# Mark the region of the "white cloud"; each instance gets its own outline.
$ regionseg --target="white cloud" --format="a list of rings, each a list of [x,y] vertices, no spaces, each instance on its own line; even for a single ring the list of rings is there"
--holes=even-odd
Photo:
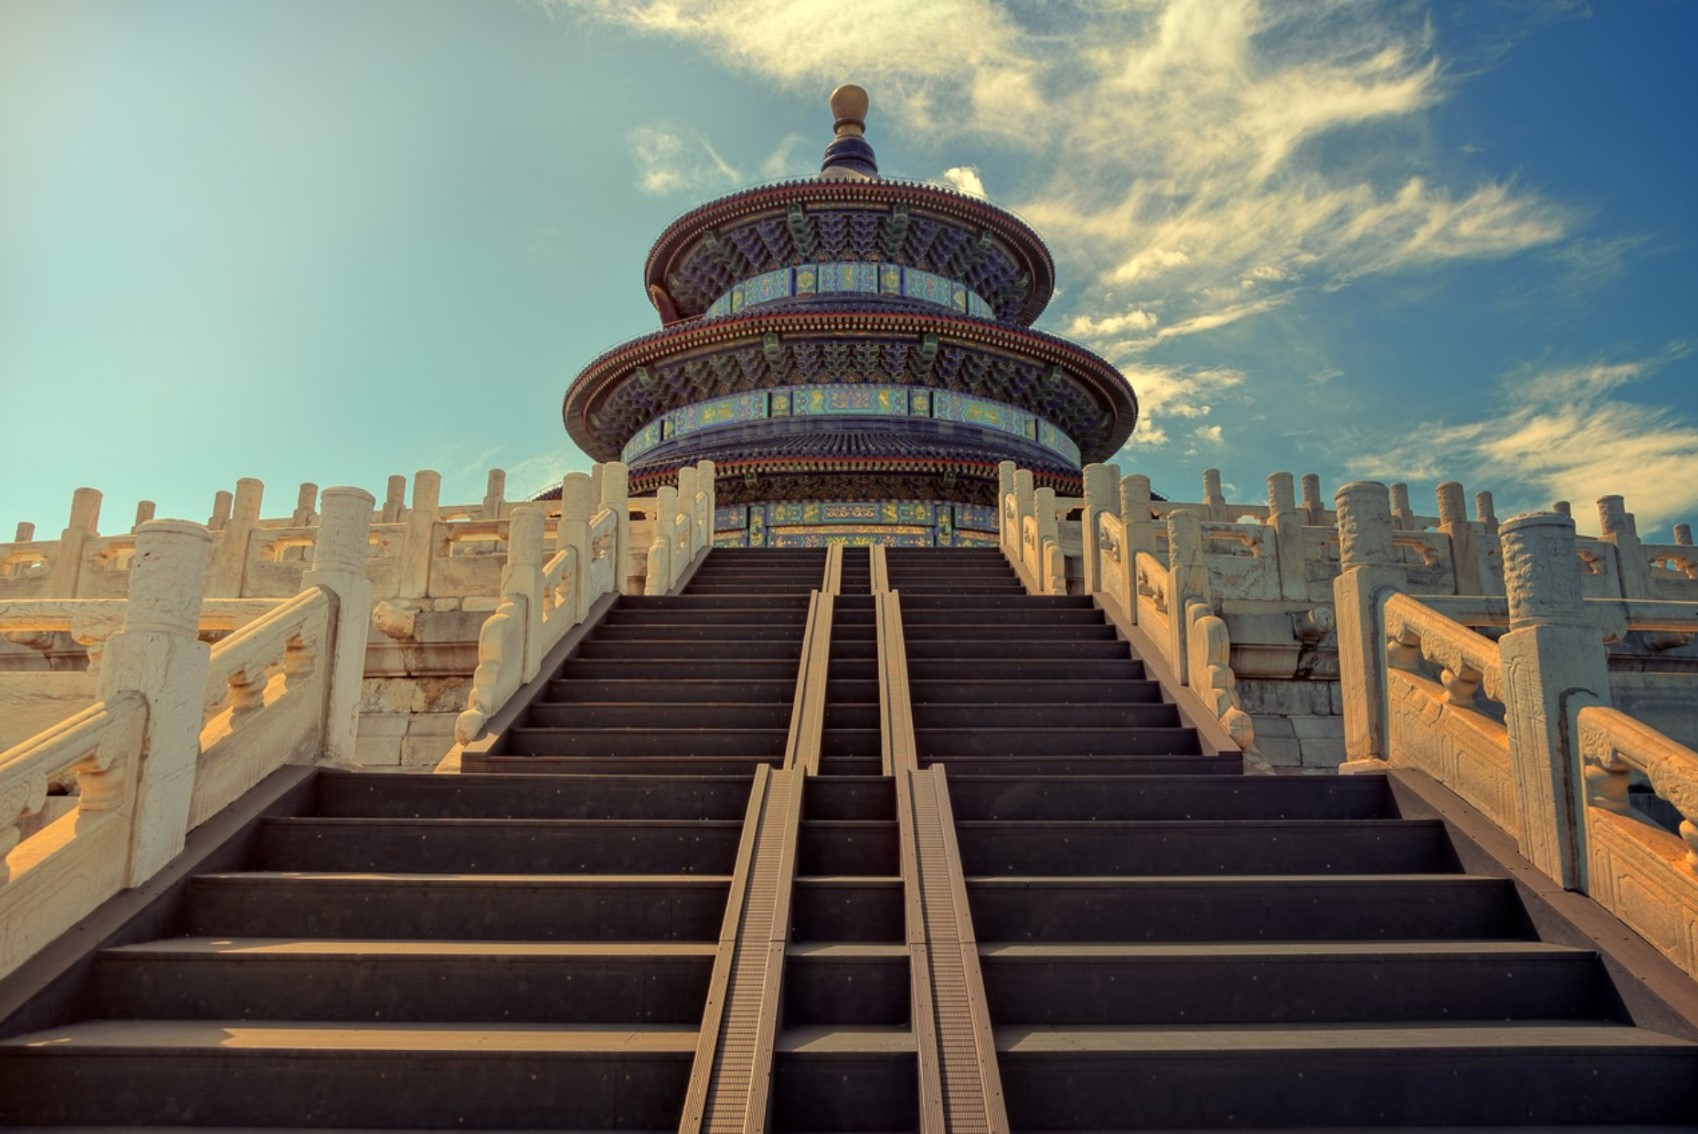
[[[638,190],[656,196],[701,192],[735,185],[742,180],[741,174],[721,157],[708,142],[680,131],[660,126],[645,126],[632,131],[628,141],[636,168]]]
[[[1198,441],[1212,445],[1220,445],[1223,441],[1223,427],[1217,423],[1213,425],[1199,426],[1193,431],[1193,435]]]
[[[777,146],[762,162],[761,173],[763,179],[771,181],[811,176],[818,172],[817,139],[811,139],[799,133],[791,133],[782,138]]]
[[[1247,378],[1243,371],[1227,368],[1192,368],[1150,365],[1131,365],[1121,370],[1136,392],[1139,405],[1139,420],[1129,446],[1152,447],[1167,444],[1169,436],[1163,422],[1168,418],[1203,419],[1210,415],[1219,396],[1242,386]],[[1200,424],[1191,431],[1198,438],[1220,440],[1219,426]]]
[[[1496,492],[1500,517],[1565,499],[1573,503],[1577,521],[1584,530],[1597,530],[1589,505],[1603,495],[1622,494],[1645,532],[1692,515],[1698,507],[1698,424],[1665,407],[1625,401],[1613,396],[1621,388],[1655,373],[1665,364],[1691,353],[1686,343],[1676,343],[1659,356],[1619,362],[1596,361],[1578,366],[1519,370],[1505,377],[1501,391],[1501,411],[1472,421],[1415,423],[1346,463],[1354,475],[1429,481],[1465,478]]]
[[[941,176],[941,181],[960,192],[971,196],[983,198],[986,194],[979,170],[973,166],[956,166],[945,170]]]
[[[1066,334],[1071,337],[1086,339],[1103,339],[1122,335],[1129,331],[1147,331],[1154,327],[1158,321],[1157,315],[1142,309],[1134,309],[1123,314],[1106,316],[1096,320],[1087,315],[1077,315],[1067,328]]]

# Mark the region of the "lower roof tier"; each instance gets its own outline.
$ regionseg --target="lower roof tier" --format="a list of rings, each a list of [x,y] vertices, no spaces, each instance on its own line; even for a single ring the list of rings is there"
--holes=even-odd
[[[630,490],[640,493],[676,479],[677,468],[704,460],[714,461],[719,482],[783,476],[796,482],[793,490],[770,499],[817,499],[821,489],[809,478],[843,474],[890,478],[919,478],[920,488],[893,494],[900,499],[944,477],[953,483],[979,482],[968,497],[951,492],[946,499],[993,502],[998,463],[1007,460],[1034,471],[1042,482],[1076,490],[1081,478],[1078,464],[1031,440],[975,425],[921,418],[870,418],[858,419],[793,417],[760,420],[702,430],[657,447],[630,463]]]
[[[1053,427],[1078,447],[1080,461],[1108,460],[1132,432],[1138,411],[1134,395],[1120,371],[1092,352],[1056,337],[1012,325],[910,311],[842,310],[762,313],[674,327],[617,348],[586,367],[567,391],[562,412],[569,436],[595,460],[618,459],[632,440],[670,413],[732,395],[806,386],[878,385],[942,391],[1009,405]]]

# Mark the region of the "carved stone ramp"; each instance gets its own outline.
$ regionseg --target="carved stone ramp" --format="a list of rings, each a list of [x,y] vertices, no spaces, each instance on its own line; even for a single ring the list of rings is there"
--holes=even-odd
[[[790,918],[790,897],[794,878],[804,772],[761,768],[756,771],[703,1019],[680,1128],[681,1133],[762,1131],[767,1128],[773,1055]]]
[[[995,1134],[1009,1130],[991,1028],[943,768],[936,766],[922,771],[906,768],[898,773],[898,803],[907,907],[907,927],[914,995],[914,1025],[919,1058],[921,1130]]]

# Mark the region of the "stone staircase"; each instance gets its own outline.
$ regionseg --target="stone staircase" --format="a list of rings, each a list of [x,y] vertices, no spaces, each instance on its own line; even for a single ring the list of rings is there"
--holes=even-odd
[[[1389,777],[1253,778],[1151,678],[1088,599],[1025,596],[998,552],[886,550],[906,645],[915,768],[884,775],[878,627],[866,552],[846,548],[833,604],[818,776],[783,769],[812,590],[827,566],[823,551],[719,551],[706,557],[679,596],[615,598],[458,775],[384,775],[302,770],[264,798],[127,920],[67,936],[59,975],[26,1001],[0,981],[0,1124],[15,1127],[223,1126],[350,1129],[745,1129],[733,1103],[747,1096],[773,1131],[971,1129],[956,1077],[927,1075],[933,1051],[972,1050],[964,999],[988,1011],[988,1130],[1523,1128],[1698,1129],[1698,993],[1671,1008],[1480,838],[1426,794]],[[938,912],[952,889],[973,965],[939,986]],[[922,779],[944,790],[943,826],[928,830],[903,795]],[[948,862],[941,891],[915,878]],[[782,981],[765,995],[749,981],[763,972]],[[763,1043],[772,1061],[737,1069]]]

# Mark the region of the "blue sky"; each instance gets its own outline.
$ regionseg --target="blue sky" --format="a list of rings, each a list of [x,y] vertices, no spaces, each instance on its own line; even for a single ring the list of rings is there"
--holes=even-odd
[[[447,501],[480,499],[485,468],[506,467],[513,496],[585,465],[559,425],[563,387],[593,355],[657,323],[641,289],[642,257],[665,223],[700,200],[749,183],[812,173],[831,131],[824,95],[845,80],[871,90],[869,133],[885,173],[981,192],[1033,222],[1056,253],[1059,294],[1040,326],[1081,339],[1124,369],[1143,403],[1143,423],[1118,462],[1176,498],[1196,499],[1201,468],[1220,466],[1235,499],[1260,500],[1269,471],[1319,472],[1327,491],[1356,476],[1409,480],[1419,509],[1446,478],[1495,491],[1501,516],[1569,497],[1586,528],[1596,496],[1622,492],[1648,537],[1698,515],[1698,68],[1698,6],[1678,0],[1354,2],[1350,0],[861,0],[359,0],[7,0],[0,15],[0,539],[21,519],[56,537],[77,485],[106,492],[103,531],[126,529],[137,498],[198,520],[240,475],[267,481],[267,515],[288,511],[300,480],[381,488],[388,473],[440,469]]]

